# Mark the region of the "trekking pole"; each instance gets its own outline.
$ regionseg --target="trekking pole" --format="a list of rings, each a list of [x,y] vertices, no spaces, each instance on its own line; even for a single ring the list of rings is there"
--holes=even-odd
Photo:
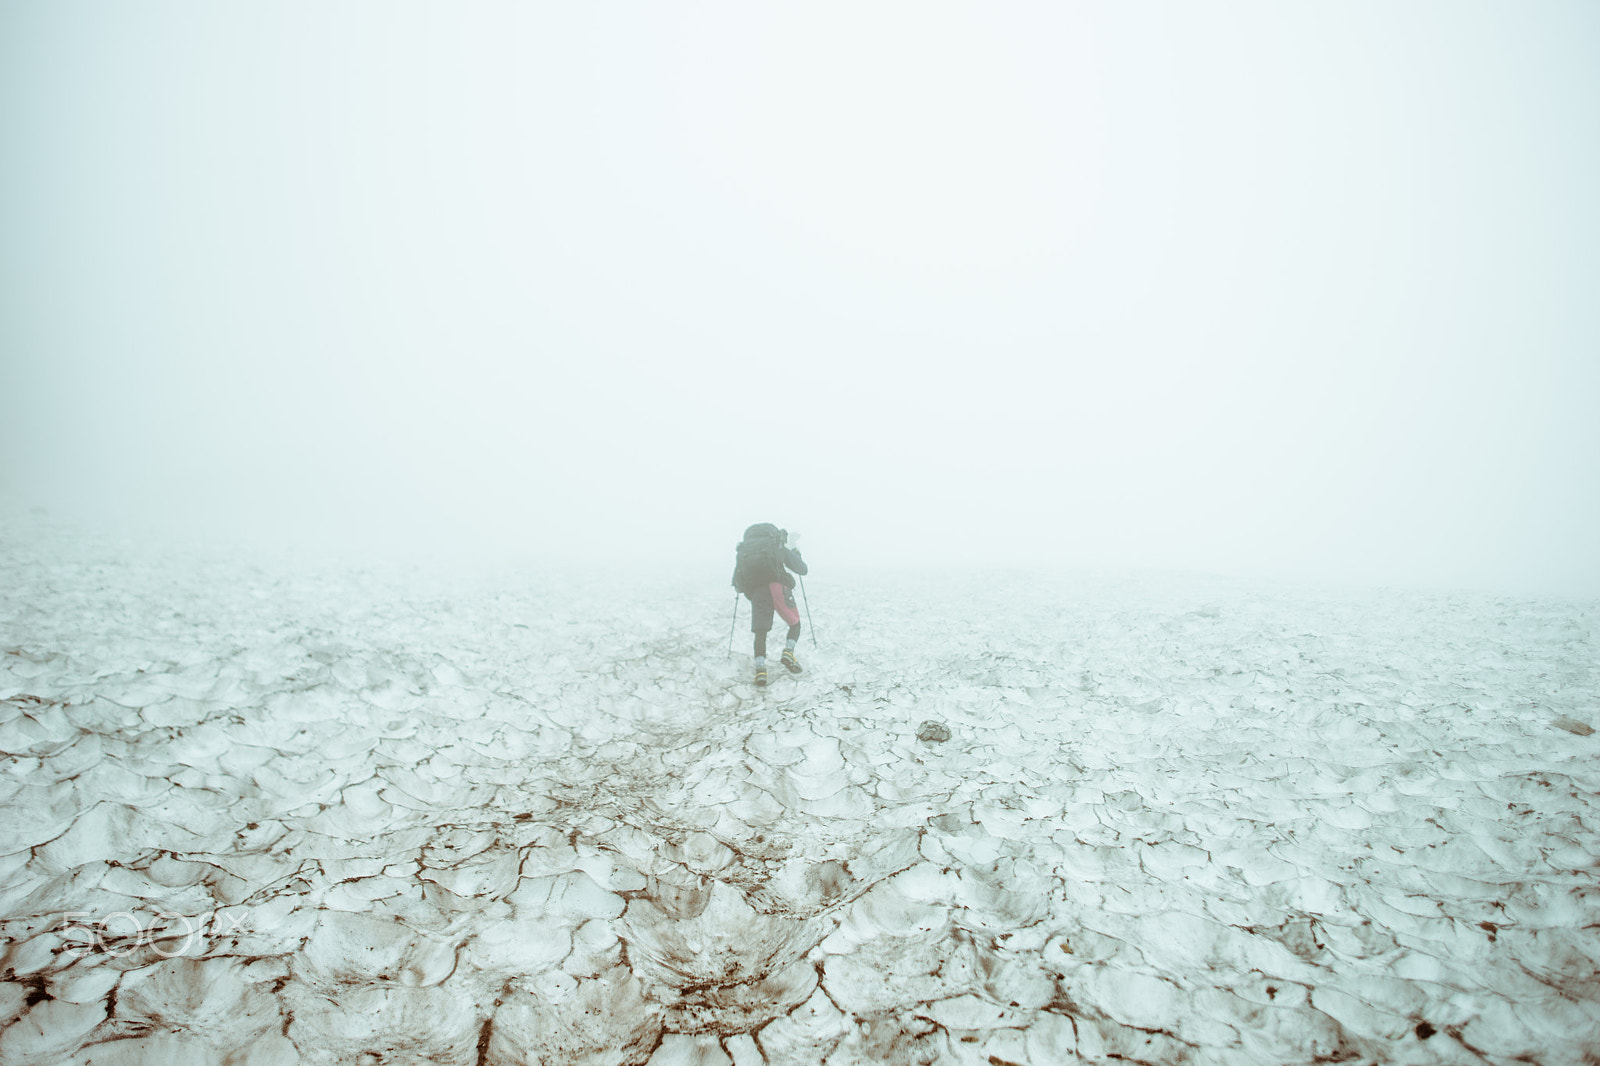
[[[809,612],[809,602],[805,592],[804,579],[803,575],[799,575],[799,580],[802,596],[802,602],[805,608],[806,615],[807,627],[812,633],[813,643],[817,642],[817,636]]]
[[[733,620],[730,627],[730,639],[729,654],[732,655],[734,650],[734,640],[736,628],[740,593],[736,588],[735,592]]]

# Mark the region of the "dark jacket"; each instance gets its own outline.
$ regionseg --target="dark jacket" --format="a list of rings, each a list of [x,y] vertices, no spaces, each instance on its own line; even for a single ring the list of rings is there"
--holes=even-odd
[[[794,577],[789,571],[802,575],[808,574],[808,568],[798,551],[785,545],[782,549],[782,560],[786,569],[781,578],[786,588],[793,588],[796,583]]]
[[[785,588],[795,588],[796,581],[790,571],[803,575],[808,574],[808,567],[797,550],[782,544],[780,548],[779,558],[782,564],[781,580]],[[740,586],[738,582],[738,566],[736,562],[732,583],[742,594],[750,595],[750,589]]]

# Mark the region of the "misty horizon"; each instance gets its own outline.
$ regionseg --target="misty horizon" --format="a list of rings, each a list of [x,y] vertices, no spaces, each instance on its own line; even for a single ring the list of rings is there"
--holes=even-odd
[[[0,13],[10,170],[3,182],[0,495],[74,520],[192,537],[426,557],[678,560],[722,568],[745,525],[767,520],[800,532],[817,573],[880,566],[1164,571],[1600,596],[1600,367],[1594,279],[1600,275],[1600,142],[1589,113],[1600,92],[1600,11],[1579,4],[1184,8],[883,6],[754,11],[728,5],[563,12],[496,4],[456,13],[407,4],[287,5],[244,13],[172,1],[126,9],[37,4]]]

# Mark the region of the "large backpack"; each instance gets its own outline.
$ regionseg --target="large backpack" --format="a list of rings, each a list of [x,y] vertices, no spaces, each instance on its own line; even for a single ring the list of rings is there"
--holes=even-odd
[[[736,547],[736,564],[732,583],[740,592],[775,582],[782,582],[784,575],[783,548],[784,532],[770,523],[760,523],[747,528],[744,538]]]

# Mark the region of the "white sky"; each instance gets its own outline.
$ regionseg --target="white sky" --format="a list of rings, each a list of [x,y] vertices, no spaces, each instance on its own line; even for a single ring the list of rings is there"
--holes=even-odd
[[[0,9],[0,228],[0,489],[67,513],[157,519],[179,529],[561,554],[724,560],[746,523],[769,520],[802,531],[813,565],[875,563],[906,549],[925,560],[1173,568],[1600,593],[1600,6],[1592,3],[746,4],[34,2]]]

